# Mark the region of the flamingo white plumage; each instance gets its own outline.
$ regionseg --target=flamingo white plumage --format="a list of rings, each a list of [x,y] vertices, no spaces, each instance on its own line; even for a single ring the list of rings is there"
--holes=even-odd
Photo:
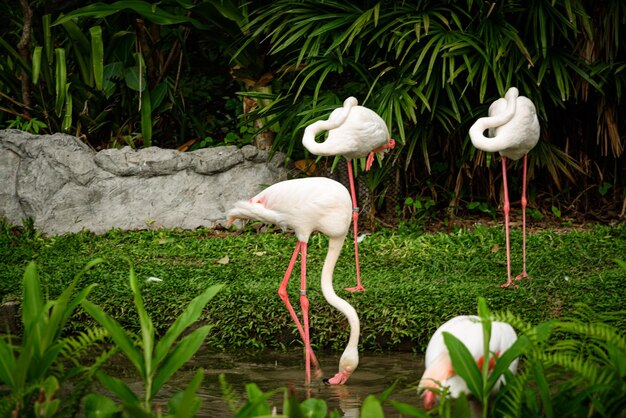
[[[395,146],[395,141],[390,138],[387,126],[383,119],[375,112],[368,108],[358,105],[357,98],[349,97],[343,102],[343,107],[333,110],[327,120],[317,121],[306,127],[302,142],[304,147],[314,155],[325,156],[341,155],[348,160],[348,173],[353,209],[353,224],[357,280],[357,287],[345,289],[351,291],[364,291],[361,281],[358,253],[358,217],[359,209],[357,205],[352,164],[350,160],[367,156],[366,171],[370,169],[376,153],[382,158],[384,153]],[[326,140],[321,143],[316,142],[315,136],[324,131],[329,131]]]
[[[338,296],[333,289],[333,272],[344,242],[349,230],[352,210],[350,194],[342,184],[331,179],[320,177],[312,177],[284,181],[274,184],[247,201],[236,202],[228,214],[230,225],[237,219],[254,219],[279,226],[284,230],[293,231],[297,238],[297,243],[278,291],[298,329],[305,346],[306,370],[306,384],[311,382],[310,363],[314,364],[316,377],[320,377],[322,373],[310,344],[309,327],[309,303],[306,293],[306,266],[307,244],[310,236],[315,230],[329,236],[329,247],[321,275],[321,286],[323,295],[328,302],[346,316],[350,327],[350,336],[346,347],[340,359],[338,373],[324,381],[329,384],[344,384],[359,364],[358,345],[360,330],[360,322],[356,310],[346,301]],[[301,324],[288,298],[287,285],[299,253],[301,257],[301,275],[300,302],[303,320]]]
[[[509,219],[510,205],[507,182],[506,159],[517,160],[523,157],[523,180],[521,202],[522,209],[523,257],[523,272],[514,279],[517,280],[529,277],[526,270],[526,212],[527,200],[526,196],[527,174],[527,153],[537,144],[540,134],[540,128],[535,107],[531,100],[524,96],[520,96],[517,88],[511,87],[503,98],[497,100],[489,107],[489,116],[478,119],[469,130],[470,139],[475,147],[486,152],[500,152],[502,159],[503,182],[504,188],[504,206],[507,260],[507,282],[500,287],[508,287],[512,285],[509,227]],[[485,137],[483,132],[488,129],[490,137]]]
[[[436,330],[428,344],[425,357],[425,371],[419,383],[420,388],[426,389],[423,394],[424,400],[424,405],[428,410],[436,404],[436,394],[428,388],[448,388],[449,397],[456,398],[462,393],[469,394],[470,392],[465,381],[454,371],[448,350],[443,340],[443,332],[447,332],[458,338],[468,349],[481,369],[484,361],[483,329],[479,316],[458,316],[451,319],[442,325]],[[489,370],[493,369],[497,357],[501,355],[515,343],[517,336],[512,326],[508,323],[492,321],[491,338],[489,344]],[[513,373],[517,371],[518,359],[515,359],[509,366],[509,370]],[[494,392],[498,390],[504,382],[504,377],[501,377],[493,388]]]

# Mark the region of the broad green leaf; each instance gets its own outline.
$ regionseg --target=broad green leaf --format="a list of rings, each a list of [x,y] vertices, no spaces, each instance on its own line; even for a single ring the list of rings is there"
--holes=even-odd
[[[402,403],[394,400],[390,398],[389,402],[402,416],[422,418],[429,418],[432,417],[421,409],[411,404]]]
[[[533,361],[530,366],[532,371],[535,382],[543,404],[544,410],[544,416],[548,418],[554,417],[554,412],[552,408],[552,403],[550,390],[550,386],[547,381],[544,370],[543,364],[537,361]]]
[[[478,312],[479,316],[483,319],[489,319],[490,315],[490,312],[487,305],[486,300],[484,297],[479,297],[478,300]]]
[[[448,349],[453,366],[454,371],[465,381],[471,393],[479,399],[484,399],[483,394],[482,377],[475,360],[465,345],[455,336],[447,332],[443,332],[444,341]]]
[[[500,376],[505,373],[511,363],[517,358],[526,350],[530,343],[526,336],[520,336],[511,347],[504,352],[501,356],[496,359],[495,365],[489,377],[487,386],[489,391],[491,390]]]
[[[133,418],[154,418],[155,416],[150,412],[146,411],[144,406],[139,403],[134,403],[132,404],[124,404],[124,408],[128,415]]]
[[[166,80],[155,87],[150,93],[151,103],[153,111],[158,108],[167,94],[168,84]]]
[[[35,262],[31,261],[26,268],[23,277],[23,287],[22,316],[22,320],[26,333],[30,330],[32,326],[39,318],[42,313],[44,307],[43,296],[40,285],[40,281]]]
[[[152,145],[152,108],[150,94],[148,89],[145,89],[141,95],[141,125],[142,129],[143,143],[144,147],[148,147]]]
[[[61,129],[66,132],[68,132],[72,125],[73,98],[69,91],[71,83],[66,84],[66,95],[65,114],[61,125]]]
[[[47,14],[42,17],[42,27],[44,42],[44,46],[45,56],[48,63],[52,63],[53,57],[53,45],[51,31],[51,14]]]
[[[269,399],[274,396],[276,391],[271,391],[264,394],[255,383],[250,383],[246,385],[246,394],[248,401],[238,412],[236,416],[239,417],[246,417],[266,415],[270,415],[270,409],[266,402]],[[299,405],[295,402],[295,411],[291,408],[289,415],[290,417],[296,418],[302,415]]]
[[[89,55],[91,50],[91,47],[88,39],[85,35],[83,31],[78,25],[78,24],[71,20],[63,22],[63,27],[72,41],[73,44],[75,44],[80,55],[85,57]]]
[[[134,269],[131,264],[129,274],[130,286],[133,294],[135,306],[139,317],[143,347],[143,355],[145,371],[145,375],[143,377],[147,379],[152,373],[152,363],[154,339],[154,327],[151,319],[145,309],[141,292],[139,288],[138,281]]]
[[[176,340],[186,329],[198,319],[206,305],[224,286],[220,284],[210,287],[191,301],[181,315],[177,318],[157,344],[154,353],[154,363],[158,366],[169,351]]]
[[[154,23],[161,25],[175,25],[183,23],[190,23],[199,28],[206,28],[206,26],[198,21],[183,14],[176,15],[163,10],[159,8],[155,5],[144,1],[132,0],[125,0],[116,2],[111,4],[99,3],[92,4],[75,10],[68,14],[59,18],[55,21],[54,25],[62,24],[69,21],[74,18],[79,17],[103,18],[116,13],[125,12],[129,9]]]
[[[241,27],[246,23],[245,20],[246,20],[241,11],[235,2],[231,1],[219,0],[210,0],[211,5],[217,10],[225,17],[237,23],[238,26]]]
[[[69,317],[77,305],[81,303],[88,295],[93,288],[97,286],[95,283],[81,290],[70,302],[65,310],[63,318],[62,318],[60,323],[65,324],[69,318]]]
[[[12,388],[14,387],[15,383],[13,374],[15,370],[16,364],[16,360],[12,349],[10,345],[5,342],[5,340],[0,337],[0,382]]]
[[[310,398],[301,402],[300,407],[304,416],[308,418],[325,418],[327,415],[327,406],[325,401],[321,399]]]
[[[283,407],[284,414],[290,418],[305,418],[299,402],[296,396],[295,391],[289,391],[285,390],[284,396]],[[251,412],[244,414],[243,412],[245,408],[241,408],[243,409],[236,415],[242,418],[249,416],[254,416],[258,415]],[[251,403],[249,402],[246,407]]]
[[[110,98],[116,90],[118,85],[117,81],[121,80],[125,78],[125,70],[122,62],[114,62],[104,66],[104,90],[106,98]]]
[[[142,377],[146,376],[145,364],[143,363],[141,354],[135,346],[132,341],[118,322],[117,322],[108,315],[98,306],[84,299],[81,304],[85,310],[90,315],[104,328],[108,331],[115,343],[131,362]]]
[[[136,394],[129,388],[127,384],[120,379],[115,377],[110,376],[105,373],[101,371],[96,372],[96,376],[102,385],[111,391],[117,396],[124,402],[128,404],[138,403],[139,400]]]
[[[40,73],[41,69],[42,49],[41,46],[36,46],[33,51],[32,62],[32,81],[34,85],[38,85]]]
[[[65,101],[65,95],[67,90],[66,86],[67,80],[66,69],[65,48],[56,48],[55,51],[56,60],[55,83],[55,90],[56,94],[55,109],[57,116],[61,115]]]
[[[172,397],[168,403],[169,411],[172,414],[177,418],[190,418],[195,417],[201,405],[201,400],[196,394],[204,378],[204,369],[200,367],[184,391],[178,393]]]
[[[52,365],[58,356],[62,349],[64,344],[62,343],[57,343],[46,349],[44,354],[39,361],[35,364],[31,363],[32,368],[31,374],[42,377],[42,378],[47,374],[48,370]]]
[[[70,316],[74,309],[88,294],[95,285],[95,283],[80,291],[75,298],[69,301],[79,281],[84,273],[96,265],[102,262],[102,259],[97,258],[87,263],[76,275],[71,282],[64,290],[52,308],[49,320],[49,325],[46,330],[46,341],[52,342],[60,336],[61,329]]]
[[[85,397],[83,402],[85,418],[98,418],[113,417],[119,410],[115,402],[110,398],[106,396],[94,393],[90,393]]]
[[[363,402],[361,409],[361,418],[384,418],[384,415],[382,407],[378,399],[373,395],[368,395]]]
[[[193,356],[201,346],[212,326],[206,325],[195,330],[181,340],[171,352],[164,358],[163,363],[159,365],[158,371],[153,381],[151,396],[152,397],[156,394],[163,384]]]
[[[134,66],[125,69],[124,74],[124,79],[127,87],[133,90],[137,91],[141,91],[143,92],[146,88],[146,83],[142,75],[142,79],[140,81],[139,70],[139,66]]]
[[[459,397],[455,402],[454,417],[457,418],[473,418],[473,417],[469,402],[466,394],[462,392]]]
[[[91,69],[91,46],[89,41],[83,32],[83,31],[74,21],[69,21],[62,24],[72,42],[71,43],[74,53],[72,57],[78,66],[81,76],[83,82],[89,86],[93,86],[93,73]]]
[[[90,27],[91,43],[91,58],[94,82],[97,90],[103,90],[104,82],[104,45],[102,35],[102,28],[99,26]]]
[[[13,371],[14,389],[15,387],[17,391],[26,389],[24,387],[27,381],[27,376],[30,366],[34,363],[33,359],[35,356],[35,344],[31,342],[34,339],[31,334],[22,342],[22,346]]]
[[[124,64],[118,61],[114,62],[105,65],[103,69],[104,73],[104,79],[107,80],[111,79],[116,81],[124,79],[125,75],[125,71]]]

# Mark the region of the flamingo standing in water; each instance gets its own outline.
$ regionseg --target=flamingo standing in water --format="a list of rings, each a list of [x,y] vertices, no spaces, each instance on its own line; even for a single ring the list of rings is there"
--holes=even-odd
[[[228,214],[230,226],[236,219],[254,219],[280,226],[284,230],[293,230],[297,238],[297,243],[278,292],[295,322],[305,346],[306,372],[306,384],[311,382],[310,363],[314,364],[316,377],[320,377],[322,373],[317,360],[311,348],[309,334],[309,303],[306,293],[306,266],[307,244],[310,236],[315,230],[329,236],[329,249],[322,269],[321,282],[322,293],[327,301],[346,316],[350,327],[350,335],[348,343],[340,359],[339,372],[324,382],[330,384],[344,384],[357,367],[359,362],[358,349],[360,322],[356,311],[350,304],[335,293],[332,282],[334,269],[350,226],[352,208],[350,194],[343,185],[331,179],[320,177],[313,177],[283,181],[271,186],[247,201],[237,201]],[[300,302],[303,320],[302,325],[288,299],[287,286],[298,255],[301,254],[301,275]]]
[[[517,88],[511,87],[503,98],[497,100],[489,107],[489,116],[478,119],[469,130],[469,135],[473,144],[477,148],[486,152],[497,152],[501,153],[504,191],[504,206],[507,260],[507,269],[508,281],[500,287],[507,287],[512,286],[510,252],[509,219],[510,205],[508,191],[506,168],[506,159],[517,160],[523,157],[523,181],[521,201],[523,221],[522,227],[523,231],[523,269],[521,274],[517,276],[515,280],[526,278],[530,279],[526,271],[526,212],[527,200],[526,196],[527,174],[527,153],[537,144],[540,134],[540,128],[535,107],[531,100],[524,96],[520,96]],[[483,132],[488,129],[490,137],[485,137]]]
[[[425,357],[425,365],[426,369],[419,383],[420,388],[426,389],[423,394],[425,407],[430,410],[437,401],[435,392],[428,389],[433,388],[448,388],[449,397],[456,398],[462,393],[469,394],[470,392],[465,381],[454,371],[448,350],[443,340],[443,332],[447,332],[458,338],[468,349],[478,364],[480,370],[483,366],[485,355],[483,349],[483,328],[479,316],[458,316],[449,320],[436,330],[428,344]],[[489,344],[489,353],[495,353],[495,357],[489,355],[489,370],[491,371],[495,365],[496,358],[512,346],[516,340],[517,336],[512,326],[507,323],[493,321],[491,325],[491,338]],[[509,366],[509,370],[514,374],[517,369],[518,359],[514,359]],[[493,392],[497,391],[504,382],[504,377],[501,377],[493,388]]]
[[[345,290],[354,291],[364,291],[361,281],[358,253],[358,217],[359,209],[357,205],[353,171],[351,160],[367,156],[366,171],[372,167],[375,154],[383,157],[383,153],[395,146],[395,141],[390,138],[387,126],[382,118],[372,110],[358,105],[357,98],[349,97],[343,102],[343,107],[333,110],[328,120],[317,121],[306,127],[302,142],[304,147],[314,155],[327,156],[343,155],[348,161],[348,174],[352,199],[354,243],[357,279],[357,286]],[[315,142],[316,135],[323,131],[328,131],[327,139],[322,143]]]

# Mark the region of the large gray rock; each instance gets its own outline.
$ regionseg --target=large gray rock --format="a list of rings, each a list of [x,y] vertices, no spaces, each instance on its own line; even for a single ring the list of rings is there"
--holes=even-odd
[[[14,130],[0,131],[0,217],[4,217],[9,223],[19,225],[25,218],[31,218],[38,229],[52,236],[86,229],[100,234],[114,228],[128,230],[160,227],[192,229],[201,226],[212,227],[225,224],[227,212],[235,201],[248,198],[259,192],[265,185],[284,180],[287,176],[283,155],[277,153],[270,161],[267,152],[248,145],[240,149],[234,146],[204,149],[188,153],[154,147],[138,150],[127,147],[96,152],[74,137],[62,134],[37,136]]]

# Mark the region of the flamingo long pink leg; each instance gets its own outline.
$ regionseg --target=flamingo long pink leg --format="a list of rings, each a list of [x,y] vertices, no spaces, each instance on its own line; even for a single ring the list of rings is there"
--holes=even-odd
[[[527,177],[527,155],[524,155],[523,166],[523,180],[521,201],[522,211],[522,233],[523,231],[522,240],[523,266],[522,273],[515,278],[515,280],[526,279],[533,279],[527,274],[526,265],[526,213],[527,199],[526,195]]]
[[[356,264],[357,286],[352,288],[348,288],[344,289],[352,292],[359,291],[365,291],[365,288],[361,285],[360,270],[359,258],[358,251],[358,223],[359,209],[357,206],[356,195],[353,172],[352,164],[352,160],[347,160],[348,173],[350,186],[353,209],[352,215],[353,219],[354,243],[355,258]]]
[[[499,287],[508,287],[512,285],[517,288],[517,285],[513,284],[511,277],[511,266],[510,247],[509,224],[510,203],[509,198],[507,181],[506,168],[506,157],[502,156],[503,183],[504,187],[504,198],[505,200],[503,209],[505,218],[506,249],[507,257],[507,282]]]
[[[310,346],[308,335],[308,300],[306,301],[307,309],[305,320],[306,333],[300,323],[299,319],[289,301],[287,290],[288,283],[299,253],[303,250],[303,254],[301,261],[304,285],[305,285],[306,265],[306,243],[298,241],[291,258],[290,262],[278,291],[279,296],[286,306],[291,316],[297,327],[302,339],[305,344],[307,369],[307,384],[310,383],[310,362],[312,361],[316,370],[315,374],[316,376],[321,376],[322,372],[319,367],[319,364]],[[301,305],[302,303],[302,295],[301,297]]]
[[[304,335],[305,350],[306,370],[306,384],[310,384],[311,380],[311,374],[310,367],[312,350],[310,344],[309,317],[309,301],[306,295],[306,267],[307,243],[303,242],[301,245],[301,277],[300,300],[301,308],[303,317]]]

